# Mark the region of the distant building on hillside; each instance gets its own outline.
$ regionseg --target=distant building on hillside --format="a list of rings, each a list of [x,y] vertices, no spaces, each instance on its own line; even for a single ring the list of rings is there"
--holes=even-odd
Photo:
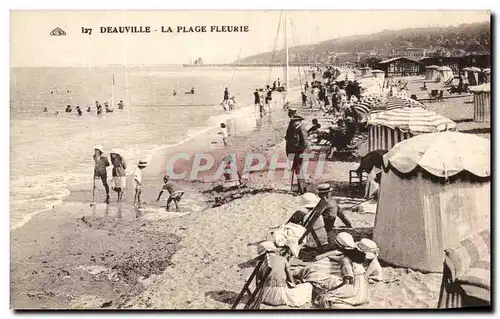
[[[395,56],[403,57],[417,61],[426,56],[426,49],[418,48],[407,47],[395,52],[394,55]]]
[[[421,63],[414,60],[403,57],[396,57],[385,60],[378,63],[378,68],[385,72],[386,77],[395,76],[410,76],[419,74],[421,71]]]

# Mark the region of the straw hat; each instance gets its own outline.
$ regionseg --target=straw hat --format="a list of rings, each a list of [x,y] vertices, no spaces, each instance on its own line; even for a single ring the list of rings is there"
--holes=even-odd
[[[272,241],[265,241],[261,243],[257,246],[257,248],[258,254],[261,255],[268,252],[274,252],[278,249]]]
[[[331,187],[329,183],[326,183],[318,185],[317,190],[318,188],[318,193],[327,193],[331,191]]]
[[[305,119],[301,116],[299,115],[293,115],[291,119],[293,121],[301,121]]]
[[[357,248],[357,246],[354,241],[353,236],[348,233],[344,232],[340,232],[336,237],[334,241],[335,244],[341,248],[347,250],[353,250]]]
[[[306,208],[313,208],[317,205],[320,200],[318,196],[312,193],[304,193],[301,197],[301,205]]]
[[[364,252],[366,256],[367,259],[373,259],[377,257],[379,253],[379,249],[376,243],[370,239],[364,238],[357,243],[356,244],[358,250]]]
[[[137,164],[138,167],[143,167],[143,168],[147,166],[148,166],[148,162],[144,160],[139,160]]]

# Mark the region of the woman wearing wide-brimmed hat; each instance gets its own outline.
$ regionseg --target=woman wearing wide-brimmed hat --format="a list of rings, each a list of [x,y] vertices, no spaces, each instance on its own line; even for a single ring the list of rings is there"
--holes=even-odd
[[[319,295],[317,299],[317,303],[320,307],[329,309],[332,308],[349,308],[365,304],[369,302],[369,283],[363,263],[365,262],[366,256],[365,252],[355,244],[354,249],[344,251],[344,256],[341,262],[341,268],[342,282],[339,286],[332,289]]]
[[[121,154],[122,154],[121,150],[117,149],[112,149],[110,153],[111,162],[113,166],[112,175],[112,188],[118,195],[117,202],[122,201],[123,192],[126,187],[126,163]]]
[[[105,202],[109,204],[109,187],[107,181],[107,168],[110,164],[107,158],[104,154],[102,146],[98,145],[94,147],[94,153],[93,158],[95,163],[94,172],[94,190],[95,188],[95,179],[101,179],[104,188],[106,193],[106,198]]]
[[[260,244],[258,248],[259,255],[265,254],[266,261],[263,268],[265,273],[270,267],[271,270],[268,277],[265,282],[262,290],[258,298],[264,303],[269,305],[278,306],[287,305],[285,306],[299,307],[311,301],[312,297],[312,286],[309,282],[295,285],[289,263],[286,258],[279,254],[279,248],[274,245],[272,241],[267,241]]]
[[[349,233],[343,232],[337,235],[334,241],[336,249],[319,255],[315,257],[315,261],[305,267],[300,269],[295,273],[295,277],[299,279],[303,282],[310,282],[320,291],[328,291],[337,287],[342,283],[341,270],[342,261],[345,256],[356,249],[356,245],[352,236]]]

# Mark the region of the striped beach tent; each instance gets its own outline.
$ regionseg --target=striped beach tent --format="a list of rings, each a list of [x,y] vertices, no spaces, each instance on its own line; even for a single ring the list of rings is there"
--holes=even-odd
[[[395,145],[400,142],[418,134],[444,131],[455,130],[456,126],[455,122],[443,116],[420,107],[406,107],[402,108],[397,108],[374,114],[372,113],[368,122],[369,127],[368,136],[368,152],[380,149],[389,150]]]
[[[474,122],[491,122],[491,87],[490,83],[486,83],[478,86],[474,86],[469,88],[472,93],[473,93],[474,97]]]

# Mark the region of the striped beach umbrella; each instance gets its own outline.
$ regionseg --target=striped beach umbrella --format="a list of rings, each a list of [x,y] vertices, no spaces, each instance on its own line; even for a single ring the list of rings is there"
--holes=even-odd
[[[456,124],[451,120],[434,112],[418,107],[408,107],[404,108],[398,108],[378,113],[371,113],[368,122],[368,152],[379,149],[389,150],[395,145],[400,142],[418,134],[452,130],[456,129]]]
[[[415,134],[437,132],[441,131],[454,130],[456,127],[456,123],[450,119],[439,114],[419,107],[406,107],[402,108],[396,108],[375,114],[370,119],[368,124],[374,126],[383,126]]]

